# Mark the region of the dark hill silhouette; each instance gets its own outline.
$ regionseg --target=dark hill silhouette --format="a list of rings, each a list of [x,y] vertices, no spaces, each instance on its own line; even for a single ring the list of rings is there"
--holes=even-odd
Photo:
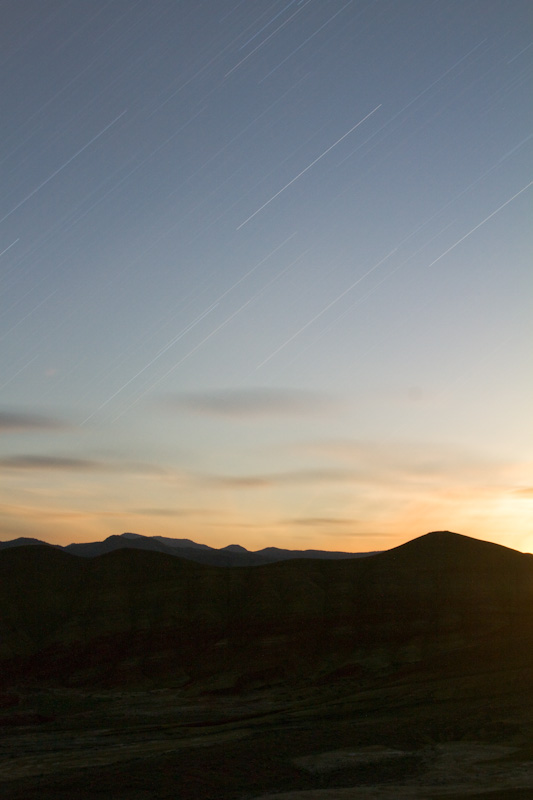
[[[164,553],[122,548],[88,560],[45,545],[4,549],[0,554],[0,671],[5,685],[25,678],[66,683],[119,685],[159,679],[229,690],[283,680],[332,680],[339,676],[379,674],[448,663],[476,669],[503,658],[533,659],[533,558],[514,550],[447,532],[436,532],[369,558],[340,560],[296,559],[236,570],[204,565]]]
[[[254,555],[260,556],[266,563],[273,563],[284,560],[299,559],[305,558],[308,559],[327,559],[336,560],[366,557],[370,555],[374,555],[376,551],[357,553],[350,553],[339,551],[325,551],[309,549],[307,550],[286,550],[275,547],[268,547],[258,551]]]
[[[252,552],[238,544],[234,544],[218,549],[186,539],[177,539],[159,536],[145,536],[127,531],[121,535],[112,535],[102,541],[83,543],[74,543],[67,545],[62,549],[75,555],[91,558],[119,549],[138,549],[159,552],[214,566],[251,566],[265,564],[294,558],[333,559],[356,558],[369,555],[369,553],[349,553],[314,550],[298,551],[288,550],[271,547]],[[38,540],[27,540],[20,539],[4,543],[4,547],[22,546],[26,544],[47,544]]]
[[[87,558],[93,558],[118,550],[139,550],[163,553],[173,557],[178,557],[204,564],[227,567],[232,566],[247,566],[266,563],[265,559],[252,553],[229,550],[225,548],[219,550],[203,545],[199,545],[189,540],[167,540],[163,537],[147,537],[140,535],[124,534],[122,535],[113,535],[100,542],[76,543],[70,544],[61,549],[70,554]]]
[[[0,541],[0,550],[9,548],[36,545],[47,545],[47,543],[41,540],[29,537],[21,537],[12,540],[4,541]]]
[[[231,544],[226,546],[221,550],[241,553],[248,553],[247,549],[242,546],[238,544]]]
[[[136,533],[127,532],[122,534],[122,537],[139,540],[140,539],[151,539],[172,548],[187,548],[208,550],[213,549],[206,545],[197,543],[187,538],[175,538],[160,536],[147,537]]]
[[[163,543],[150,537],[138,536],[130,539],[130,535],[113,535],[100,542],[78,543],[70,544],[63,548],[67,552],[79,556],[91,558],[120,549],[126,549],[147,550],[164,553],[171,555],[175,555],[176,549],[167,546]]]

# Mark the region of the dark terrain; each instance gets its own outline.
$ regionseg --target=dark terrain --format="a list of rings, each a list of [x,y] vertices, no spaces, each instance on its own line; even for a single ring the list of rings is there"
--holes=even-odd
[[[258,551],[249,551],[237,543],[219,549],[203,544],[199,544],[189,539],[179,539],[160,536],[145,536],[135,533],[127,532],[120,535],[113,535],[100,542],[74,543],[65,546],[49,545],[44,541],[33,538],[20,538],[0,543],[0,550],[24,546],[44,545],[50,548],[61,550],[74,555],[91,558],[121,549],[132,549],[162,553],[213,566],[254,566],[294,559],[329,559],[336,560],[367,556],[375,553],[353,553],[313,550],[302,551],[268,547]]]
[[[287,560],[269,565],[231,569],[204,565],[161,553],[126,548],[93,558],[81,558],[43,544],[8,548],[0,551],[0,790],[5,798],[199,798],[276,798],[282,800],[348,800],[352,798],[470,798],[504,800],[533,797],[533,556],[447,532],[436,532],[375,556],[342,560]]]

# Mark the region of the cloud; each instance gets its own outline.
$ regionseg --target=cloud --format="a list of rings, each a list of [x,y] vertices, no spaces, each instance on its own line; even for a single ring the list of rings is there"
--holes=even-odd
[[[306,470],[297,470],[278,473],[274,473],[246,476],[202,475],[196,476],[197,481],[209,487],[218,488],[253,489],[260,488],[266,488],[323,483],[351,482],[356,479],[356,474],[348,470],[336,469],[308,469]]]
[[[523,487],[514,491],[514,494],[518,496],[523,499],[533,499],[533,487]]]
[[[320,414],[332,409],[336,405],[330,396],[322,393],[301,390],[283,389],[255,388],[256,389],[228,390],[183,394],[167,396],[164,403],[167,408],[206,416],[227,417],[240,420],[254,419],[258,417],[273,417],[296,416]]]
[[[333,535],[336,537],[348,537],[352,539],[364,538],[370,538],[378,540],[395,536],[397,536],[397,532],[372,531],[366,530],[364,531],[346,531],[348,532],[335,531]]]
[[[102,469],[103,465],[95,461],[76,458],[40,455],[16,455],[0,459],[0,468],[23,470],[72,470],[95,471]]]
[[[15,433],[29,431],[49,431],[68,430],[71,426],[59,420],[43,415],[18,411],[14,411],[0,410],[0,433]]]
[[[268,476],[197,476],[199,482],[205,485],[216,488],[254,489],[259,488],[268,488],[276,485],[273,479]]]
[[[102,516],[102,512],[98,512],[65,508],[61,507],[39,507],[5,504],[0,504],[0,517],[11,518],[14,520],[27,520],[37,525],[51,521],[61,520],[67,522],[80,520],[84,521]],[[107,515],[119,516],[111,512],[103,512]]]
[[[348,440],[328,440],[291,444],[291,452],[308,458],[319,459],[336,465],[343,464],[356,471],[361,481],[377,484],[396,482],[436,483],[445,479],[455,482],[487,480],[491,476],[502,475],[507,465],[502,461],[488,454],[469,450],[453,443],[423,443],[404,441],[386,442],[346,439]]]
[[[356,520],[349,518],[323,517],[304,517],[292,518],[282,521],[282,524],[294,525],[308,527],[315,527],[348,526],[353,526]]]
[[[355,529],[362,521],[352,517],[332,517],[311,516],[307,517],[297,517],[280,520],[281,526],[292,526],[318,528],[321,536],[328,535],[328,529],[334,529],[329,531],[330,535],[335,537],[366,538],[376,538],[387,537],[394,534],[373,530],[369,531],[367,530],[359,531]]]
[[[167,470],[160,466],[128,461],[113,461],[101,459],[89,459],[66,456],[39,454],[21,454],[0,458],[0,469],[8,470],[35,471],[41,470],[52,471],[97,472],[155,474],[167,474]]]
[[[154,517],[182,517],[196,515],[197,512],[184,509],[183,510],[168,508],[152,508],[148,507],[146,508],[136,508],[128,510],[126,513],[136,515]]]

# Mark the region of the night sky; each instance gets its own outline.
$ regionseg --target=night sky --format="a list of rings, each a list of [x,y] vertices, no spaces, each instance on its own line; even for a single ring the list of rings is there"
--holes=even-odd
[[[132,531],[193,539],[218,548],[237,541],[251,550],[266,546],[358,551],[388,548],[433,529],[445,529],[533,551],[533,442],[532,119],[533,7],[530,0],[231,0],[1,0],[0,5],[1,118],[0,159],[0,539],[31,536],[63,544]]]

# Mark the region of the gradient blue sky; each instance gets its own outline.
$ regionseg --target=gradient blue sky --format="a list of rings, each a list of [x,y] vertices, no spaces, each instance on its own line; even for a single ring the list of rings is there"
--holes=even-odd
[[[2,105],[0,228],[0,539],[31,535],[64,544],[124,532],[185,536],[218,547],[237,541],[252,550],[268,545],[360,551],[390,547],[433,529],[447,529],[533,551],[532,360],[532,103],[533,17],[531,0],[327,0],[235,1],[123,0],[3,0],[0,10]]]

